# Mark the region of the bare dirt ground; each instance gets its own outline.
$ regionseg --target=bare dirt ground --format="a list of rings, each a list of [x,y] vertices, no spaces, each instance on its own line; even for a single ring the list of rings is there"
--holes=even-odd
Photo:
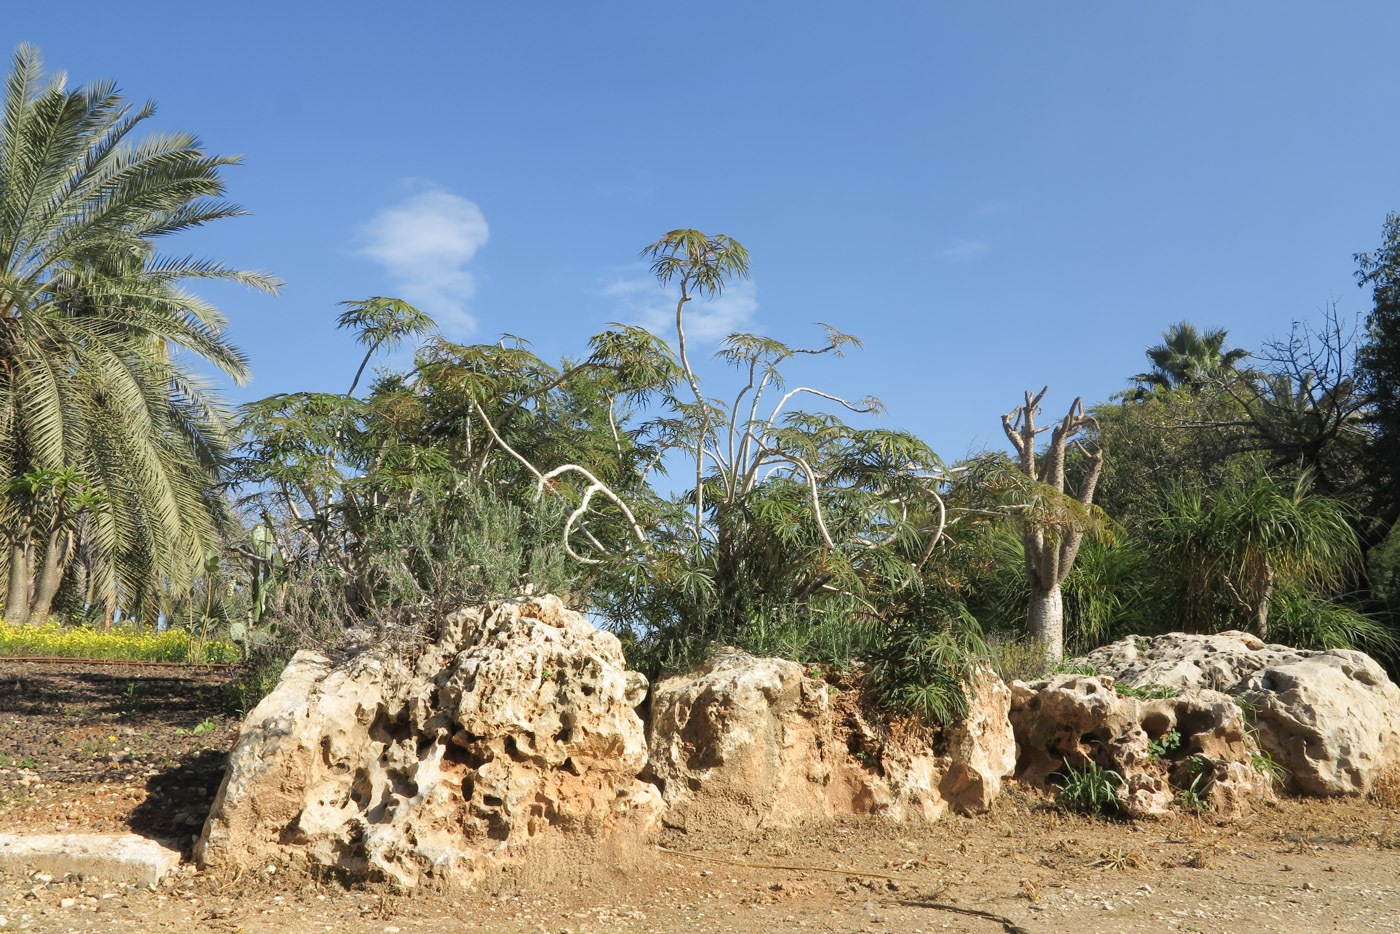
[[[1400,931],[1400,801],[1286,799],[1234,825],[1196,817],[1134,825],[1062,814],[1045,795],[1013,788],[988,815],[917,826],[854,819],[746,835],[666,831],[659,847],[619,867],[573,867],[548,880],[517,872],[473,893],[397,892],[266,872],[240,878],[214,878],[188,867],[158,889],[28,875],[0,876],[0,930],[66,931],[186,930],[254,934],[258,932],[401,934],[451,932],[700,932],[762,934],[785,932],[1059,932],[1190,931],[1214,933]],[[0,830],[44,832],[133,831],[187,850],[213,798],[237,724],[221,707],[220,675],[176,670],[0,662]]]

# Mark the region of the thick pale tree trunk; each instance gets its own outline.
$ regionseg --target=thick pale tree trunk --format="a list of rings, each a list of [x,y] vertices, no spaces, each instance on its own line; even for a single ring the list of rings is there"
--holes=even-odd
[[[10,559],[7,594],[5,604],[5,619],[12,624],[23,625],[27,618],[31,592],[31,571],[29,550],[23,542],[15,542],[10,545]]]
[[[1064,614],[1061,588],[1057,585],[1047,591],[1033,586],[1029,605],[1028,626],[1031,636],[1042,644],[1048,661],[1057,662],[1063,657],[1064,647],[1063,631],[1064,627]]]
[[[43,562],[35,585],[34,596],[29,608],[28,619],[41,623],[49,614],[53,600],[63,579],[71,544],[71,535],[66,532],[56,532],[50,535],[46,545]]]

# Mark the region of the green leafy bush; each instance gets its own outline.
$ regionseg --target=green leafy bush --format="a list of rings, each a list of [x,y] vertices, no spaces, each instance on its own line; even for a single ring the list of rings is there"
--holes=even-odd
[[[978,667],[990,665],[992,654],[975,619],[965,607],[954,604],[943,618],[931,624],[926,617],[903,622],[884,631],[869,658],[869,683],[878,702],[889,709],[915,714],[930,725],[940,725],[961,717],[967,712],[973,678]]]

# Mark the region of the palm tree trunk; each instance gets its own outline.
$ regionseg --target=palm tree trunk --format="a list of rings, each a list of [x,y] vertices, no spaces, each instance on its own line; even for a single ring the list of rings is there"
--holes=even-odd
[[[1046,659],[1051,662],[1058,662],[1063,656],[1064,649],[1063,640],[1063,601],[1060,587],[1056,585],[1046,590],[1033,586],[1029,606],[1028,623],[1031,636],[1043,645]]]
[[[55,531],[49,535],[46,544],[44,558],[37,581],[33,599],[28,610],[28,620],[43,621],[49,614],[54,597],[60,586],[67,566],[72,537],[68,531]]]
[[[27,621],[31,589],[31,574],[29,549],[23,541],[11,542],[8,588],[5,605],[5,618],[7,622],[21,626]]]

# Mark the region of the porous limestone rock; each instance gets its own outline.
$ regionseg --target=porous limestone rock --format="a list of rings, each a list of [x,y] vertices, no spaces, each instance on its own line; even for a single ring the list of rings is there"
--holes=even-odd
[[[1118,694],[1111,677],[1063,674],[1035,682],[1013,682],[1010,717],[1018,745],[1017,778],[1043,784],[1055,773],[1065,776],[1066,766],[1082,771],[1090,761],[1122,778],[1115,792],[1121,811],[1134,818],[1168,816],[1181,791],[1189,791],[1227,817],[1246,813],[1250,800],[1272,798],[1271,780],[1252,766],[1256,752],[1240,707],[1228,696],[1212,690],[1184,691],[1172,697],[1146,699]]]
[[[1125,684],[1140,686],[1152,684],[1188,688],[1211,687],[1238,697],[1258,731],[1258,744],[1290,774],[1293,789],[1317,796],[1369,792],[1379,777],[1400,768],[1400,691],[1380,665],[1364,653],[1348,650],[1311,651],[1267,644],[1246,632],[1233,631],[1211,635],[1172,633],[1151,637],[1129,637],[1090,653],[1083,661]]]
[[[1259,742],[1290,775],[1294,787],[1305,794],[1323,795],[1368,793],[1379,778],[1400,768],[1400,691],[1379,664],[1362,652],[1333,649],[1262,669],[1249,676],[1238,691],[1259,731]]]
[[[197,861],[209,868],[260,868],[269,864],[314,865],[411,886],[426,879],[468,884],[486,871],[548,851],[570,850],[575,859],[588,848],[623,847],[654,829],[663,806],[655,788],[636,779],[647,757],[642,725],[632,706],[638,687],[628,679],[619,642],[550,595],[468,607],[446,618],[434,643],[415,649],[371,649],[338,664],[311,652],[300,652],[290,662],[277,686],[246,718],[196,851]]]
[[[1014,767],[1014,742],[1006,717],[1010,691],[992,673],[982,675],[969,716],[941,737],[937,748],[917,736],[893,737],[878,734],[857,709],[834,711],[828,685],[793,662],[726,649],[698,669],[657,683],[652,689],[648,777],[658,784],[668,805],[667,821],[681,827],[722,825],[747,829],[786,825],[839,813],[878,814],[894,819],[937,820],[949,807],[969,811],[985,809],[999,792],[1001,780]]]
[[[1283,646],[1266,644],[1256,636],[1241,631],[1233,630],[1216,634],[1170,633],[1147,637],[1131,636],[1098,648],[1074,662],[1091,665],[1098,673],[1111,675],[1117,683],[1138,687],[1153,685],[1185,689],[1205,688],[1232,694],[1248,676],[1264,668],[1296,661],[1312,653]]]

